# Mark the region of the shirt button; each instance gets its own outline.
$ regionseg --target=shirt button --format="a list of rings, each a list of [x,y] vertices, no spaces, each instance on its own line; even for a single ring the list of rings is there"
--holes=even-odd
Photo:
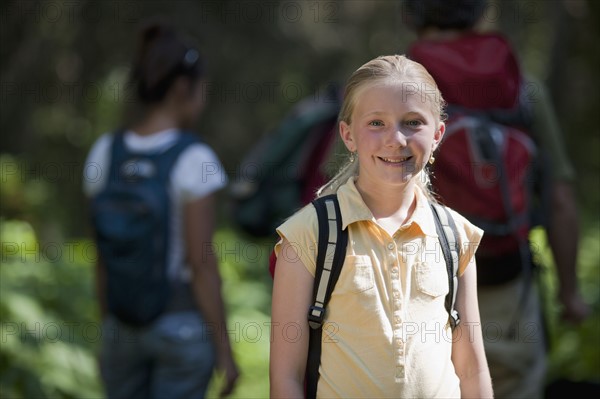
[[[395,246],[394,247],[394,243],[390,242],[391,243],[388,243],[387,247],[389,250],[393,250]]]
[[[400,295],[399,292],[394,292],[393,295],[394,299],[399,299]]]
[[[402,366],[397,366],[396,369],[396,376],[400,378],[404,377],[404,367]]]
[[[399,316],[395,316],[394,319],[395,324],[400,324],[400,318]]]
[[[398,273],[398,269],[397,267],[393,267],[392,269],[392,273],[396,274]]]

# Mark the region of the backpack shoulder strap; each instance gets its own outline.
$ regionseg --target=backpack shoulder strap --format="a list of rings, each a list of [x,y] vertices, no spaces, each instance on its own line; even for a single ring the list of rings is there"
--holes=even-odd
[[[445,299],[445,307],[448,312],[450,325],[453,330],[460,322],[459,315],[455,307],[457,290],[458,290],[458,273],[460,246],[458,232],[453,218],[446,207],[438,204],[430,203],[442,252],[445,260],[448,277],[449,287],[449,291]]]
[[[175,143],[166,151],[158,156],[159,178],[164,181],[168,180],[169,175],[171,170],[181,153],[191,144],[202,142],[202,140],[194,134],[190,132],[181,132],[179,137]],[[127,148],[124,141],[125,132],[125,128],[120,128],[113,133],[110,154],[110,161],[109,178],[112,180],[119,178],[120,169],[119,171],[120,164],[126,160],[131,154]]]
[[[315,277],[313,291],[313,300],[308,312],[308,322],[310,327],[309,346],[306,374],[306,398],[316,398],[317,387],[319,376],[319,369],[321,354],[322,330],[326,307],[339,277],[344,262],[348,238],[348,229],[342,229],[342,218],[336,194],[315,199],[312,203],[316,210],[318,219],[318,241]]]
[[[171,170],[181,154],[190,145],[201,142],[201,141],[195,134],[188,132],[180,132],[178,139],[172,146],[156,158],[159,168],[159,178],[166,183],[169,179]]]
[[[119,169],[120,163],[124,161],[128,153],[124,143],[124,135],[125,129],[119,127],[112,135],[112,140],[110,148],[110,160],[108,164],[110,169],[108,170],[109,176],[109,181],[117,179],[119,176]]]

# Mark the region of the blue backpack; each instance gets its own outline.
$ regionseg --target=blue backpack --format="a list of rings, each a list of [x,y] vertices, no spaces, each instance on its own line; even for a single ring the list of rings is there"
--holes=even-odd
[[[158,317],[166,309],[170,296],[170,284],[167,274],[171,204],[168,185],[171,170],[179,156],[189,145],[198,142],[198,138],[189,133],[181,133],[177,142],[165,151],[147,154],[132,152],[125,147],[123,131],[118,131],[113,138],[109,176],[105,189],[92,199],[91,215],[96,234],[96,240],[100,258],[106,270],[107,302],[109,312],[125,323],[138,326],[146,325]]]

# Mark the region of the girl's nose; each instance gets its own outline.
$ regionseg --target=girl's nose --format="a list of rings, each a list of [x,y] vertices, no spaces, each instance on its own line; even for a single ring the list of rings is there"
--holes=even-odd
[[[386,139],[385,146],[396,148],[397,147],[407,147],[407,138],[399,127],[394,128],[390,130],[386,135]]]

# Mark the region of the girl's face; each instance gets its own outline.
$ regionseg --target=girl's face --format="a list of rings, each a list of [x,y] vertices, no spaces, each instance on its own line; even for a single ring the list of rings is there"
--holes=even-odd
[[[404,91],[401,83],[382,83],[368,86],[356,93],[355,103],[350,124],[342,121],[340,125],[340,133],[345,144],[349,151],[357,153],[359,164],[359,179],[382,185],[403,186],[414,178],[425,166],[443,136],[445,125],[434,116],[430,104],[423,94]]]

